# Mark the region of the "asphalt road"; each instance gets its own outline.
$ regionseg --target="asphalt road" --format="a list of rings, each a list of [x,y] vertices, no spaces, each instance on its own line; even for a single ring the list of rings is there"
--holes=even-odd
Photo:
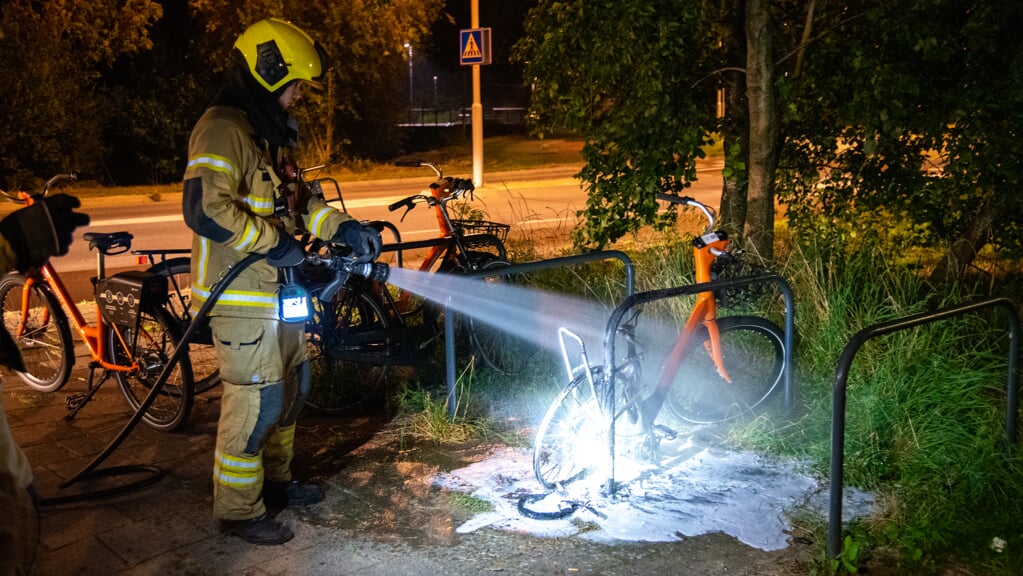
[[[89,279],[96,272],[96,255],[81,238],[82,234],[92,231],[103,232],[127,231],[133,234],[133,249],[191,248],[191,232],[181,218],[180,195],[172,194],[156,200],[142,196],[109,197],[83,200],[83,210],[93,219],[89,226],[78,230],[69,254],[53,261],[77,301],[89,299],[91,290]],[[513,229],[526,236],[552,229],[569,230],[576,224],[576,212],[585,207],[586,196],[578,181],[572,177],[579,170],[579,166],[558,166],[524,171],[484,173],[484,185],[476,190],[473,207],[483,210],[487,219],[511,224]],[[388,205],[407,196],[423,192],[432,180],[427,178],[342,182],[340,186],[346,210],[357,218],[365,220],[388,220],[396,225],[403,241],[428,238],[438,234],[433,212],[421,204],[401,221],[401,214],[387,211]],[[714,206],[719,204],[721,181],[721,160],[705,161],[698,171],[701,179],[686,193]],[[138,266],[137,257],[128,253],[107,258],[107,273]],[[6,214],[14,208],[14,204],[0,204],[0,214]],[[385,243],[393,240],[385,233]],[[333,195],[328,188],[328,199]]]

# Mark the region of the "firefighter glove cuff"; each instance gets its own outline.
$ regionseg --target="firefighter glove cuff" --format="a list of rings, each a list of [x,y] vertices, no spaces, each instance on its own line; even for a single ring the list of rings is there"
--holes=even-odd
[[[280,231],[277,245],[267,253],[267,262],[272,266],[279,268],[288,268],[296,266],[303,262],[305,254],[301,246],[295,238],[284,231]]]

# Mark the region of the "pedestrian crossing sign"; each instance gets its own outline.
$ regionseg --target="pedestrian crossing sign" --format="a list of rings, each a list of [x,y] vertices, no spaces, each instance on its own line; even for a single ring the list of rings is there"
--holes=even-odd
[[[491,64],[491,51],[490,46],[491,28],[478,28],[474,29],[460,30],[460,65]]]

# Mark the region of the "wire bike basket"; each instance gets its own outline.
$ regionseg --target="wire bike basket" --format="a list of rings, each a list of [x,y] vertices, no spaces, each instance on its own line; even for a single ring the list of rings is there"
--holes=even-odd
[[[506,241],[510,229],[510,225],[486,220],[462,219],[452,219],[451,223],[456,232],[466,235],[488,234],[497,237],[502,243]]]

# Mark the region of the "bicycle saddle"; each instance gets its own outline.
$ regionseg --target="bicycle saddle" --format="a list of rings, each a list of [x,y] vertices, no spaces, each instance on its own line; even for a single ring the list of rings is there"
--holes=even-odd
[[[131,241],[134,237],[130,232],[120,232],[108,233],[90,232],[83,234],[83,240],[88,241],[90,250],[97,249],[104,254],[119,254],[127,251],[131,246]]]

